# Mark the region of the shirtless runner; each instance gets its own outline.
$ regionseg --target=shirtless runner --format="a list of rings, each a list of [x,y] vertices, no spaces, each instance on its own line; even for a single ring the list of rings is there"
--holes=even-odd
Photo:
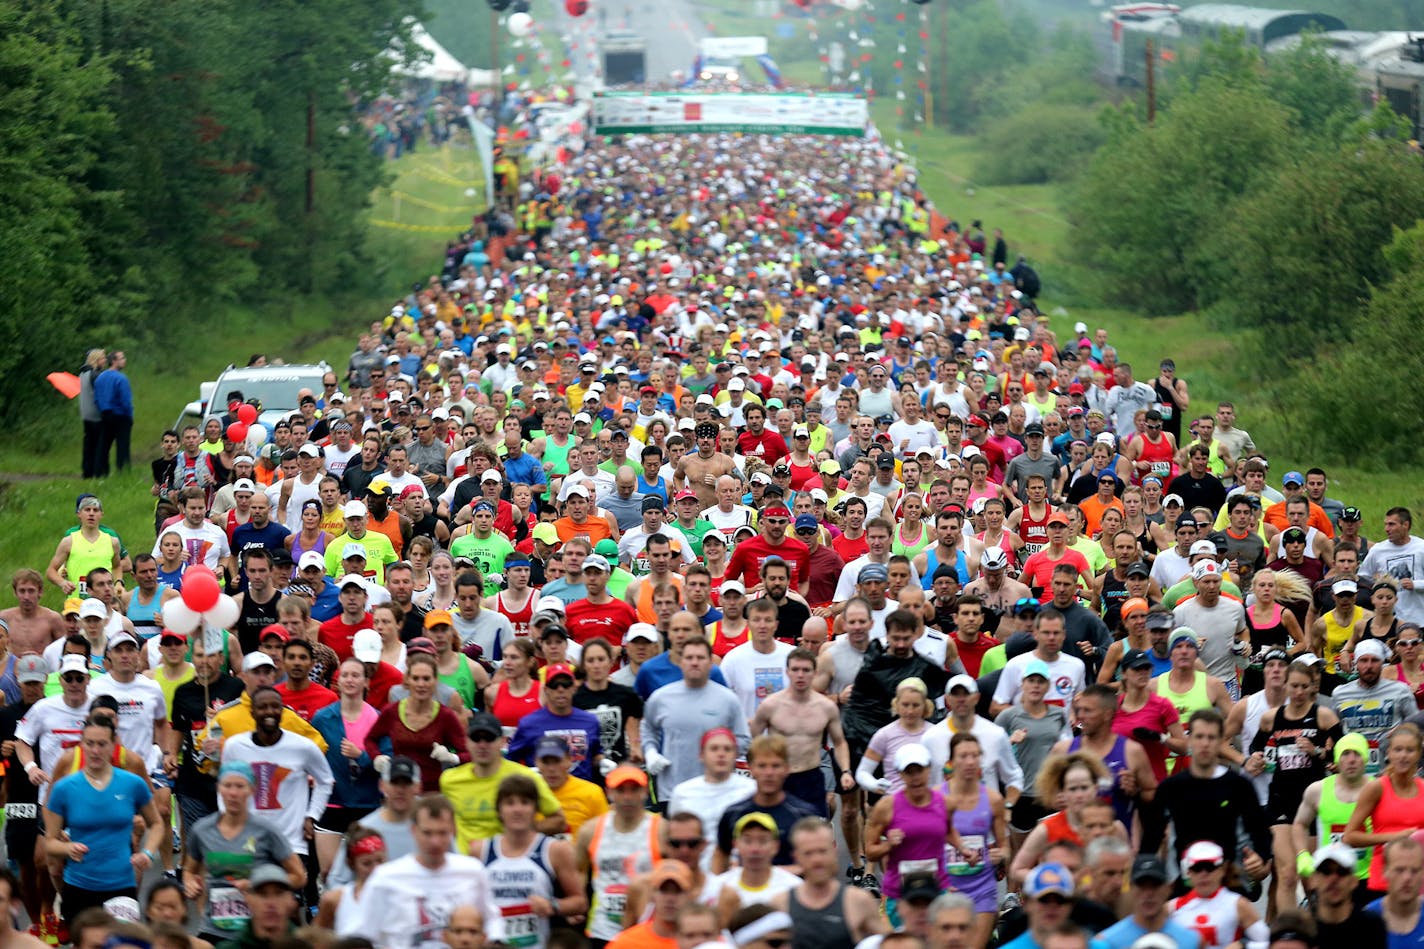
[[[717,503],[716,484],[719,477],[725,475],[735,475],[736,469],[731,457],[717,450],[718,425],[710,422],[704,422],[697,425],[694,431],[697,448],[696,454],[683,454],[674,473],[674,489],[680,489],[685,486],[696,492],[701,508],[713,507]]]
[[[767,697],[758,708],[751,724],[751,732],[754,737],[765,732],[782,735],[787,741],[789,773],[785,786],[786,792],[803,800],[817,809],[824,818],[830,816],[821,765],[823,748],[828,733],[836,763],[840,769],[840,785],[844,792],[855,788],[848,746],[842,728],[838,708],[832,700],[812,688],[817,664],[816,657],[805,648],[796,648],[787,657],[787,687]]]
[[[65,635],[66,627],[60,614],[40,604],[43,591],[43,578],[38,571],[26,568],[17,571],[12,580],[12,587],[18,602],[17,606],[0,611],[0,618],[8,627],[10,639],[10,651],[17,656],[33,653],[42,653],[46,646]]]

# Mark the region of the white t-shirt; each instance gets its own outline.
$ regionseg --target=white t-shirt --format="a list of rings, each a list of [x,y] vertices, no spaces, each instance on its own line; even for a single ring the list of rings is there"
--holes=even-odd
[[[284,731],[276,744],[263,747],[254,742],[255,731],[228,737],[222,748],[222,762],[243,761],[251,766],[256,777],[256,786],[249,805],[250,813],[277,827],[298,854],[308,854],[308,843],[303,833],[304,818],[320,819],[333,790],[334,778],[326,758],[318,746],[307,737]],[[219,811],[224,808],[219,795]]]
[[[1060,653],[1058,659],[1049,664],[1050,686],[1045,698],[1046,704],[1065,707],[1071,706],[1072,697],[1085,688],[1085,664],[1075,657]],[[1032,651],[1010,659],[1003,669],[992,699],[994,703],[1013,704],[1019,696],[1024,668],[1037,657]]]
[[[737,894],[742,908],[754,905],[764,905],[769,903],[773,897],[794,888],[802,882],[801,878],[779,867],[772,866],[770,877],[765,885],[752,890],[741,885],[742,868],[736,867],[715,876],[715,882],[722,888],[729,888]]]
[[[703,776],[689,779],[678,784],[674,790],[668,808],[669,815],[684,812],[694,813],[701,818],[704,836],[708,844],[703,850],[701,865],[704,871],[710,870],[712,856],[715,846],[718,825],[721,817],[729,807],[748,799],[755,791],[756,785],[754,780],[745,775],[733,773],[724,782],[712,783]]]
[[[1401,619],[1414,623],[1424,622],[1424,540],[1411,536],[1404,545],[1397,545],[1387,540],[1381,541],[1371,546],[1359,571],[1361,576],[1392,576],[1398,580],[1408,577],[1414,581],[1416,587],[1412,590],[1399,589],[1396,612]]]
[[[361,905],[365,919],[360,931],[382,949],[432,949],[443,944],[443,932],[454,908],[466,905],[478,906],[483,918],[486,938],[492,943],[504,940],[504,923],[500,908],[495,903],[484,864],[475,857],[453,853],[446,856],[443,866],[436,870],[426,869],[413,854],[381,865],[374,870],[362,891]]]
[[[619,543],[619,559],[628,558],[630,571],[636,576],[646,576],[650,571],[645,551],[647,539],[651,535],[640,525],[624,533]],[[657,532],[668,538],[673,552],[679,556],[682,563],[690,565],[697,560],[682,532],[670,525],[666,525]]]
[[[359,458],[361,451],[361,445],[354,443],[344,452],[333,443],[323,447],[323,454],[325,471],[340,479],[353,458]]]
[[[1013,753],[1013,747],[1005,730],[993,722],[976,715],[970,731],[979,741],[982,752],[982,779],[986,785],[997,790],[1004,788],[1024,788],[1025,776]],[[930,754],[931,783],[937,786],[945,780],[944,767],[949,759],[949,745],[954,734],[949,717],[926,729],[922,743]]]
[[[720,668],[728,686],[735,692],[748,720],[753,718],[761,702],[771,694],[784,688],[786,683],[786,658],[795,647],[779,641],[774,641],[772,653],[760,653],[750,641],[732,649],[723,659]]]
[[[922,418],[917,423],[910,423],[902,418],[891,425],[888,431],[896,452],[908,457],[921,447],[933,449],[939,446],[938,432],[933,423]],[[900,443],[906,439],[910,440],[908,445],[902,452]]]
[[[82,737],[83,723],[87,717],[90,702],[87,696],[78,709],[66,705],[62,694],[44,698],[33,705],[19,723],[16,730],[16,738],[35,750],[37,762],[42,770],[50,773],[65,750],[78,746]],[[42,805],[53,782],[39,786],[39,801]]]
[[[838,580],[834,598],[835,602],[844,602],[856,595],[856,588],[860,569],[874,562],[868,553],[855,559],[845,566]],[[912,562],[909,567],[910,571],[910,585],[919,585],[920,579],[918,572]]]
[[[564,478],[557,501],[562,503],[568,499],[569,492],[574,485],[580,484],[593,493],[595,501],[602,500],[616,493],[616,482],[613,475],[600,469],[591,475],[584,473],[580,467]]]
[[[107,674],[91,679],[88,695],[92,698],[102,695],[114,696],[119,706],[119,739],[122,746],[145,760],[150,759],[155,740],[155,722],[167,721],[166,701],[161,686],[154,680],[139,675],[130,683],[120,683]]]
[[[160,537],[170,531],[178,534],[183,541],[186,565],[203,565],[217,573],[222,560],[231,554],[226,532],[209,522],[205,522],[198,528],[189,527],[186,520],[181,520],[160,532]],[[153,556],[160,557],[159,542],[156,542],[152,551]]]
[[[1180,555],[1173,547],[1159,552],[1155,558],[1151,574],[1151,579],[1155,580],[1163,590],[1170,588],[1190,573],[1191,567],[1188,557]]]

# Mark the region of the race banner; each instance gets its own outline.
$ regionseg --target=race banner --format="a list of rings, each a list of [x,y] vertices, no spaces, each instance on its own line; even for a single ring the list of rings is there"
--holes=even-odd
[[[867,100],[850,94],[673,92],[605,92],[594,95],[594,132],[601,135],[638,134],[683,134],[729,132],[828,135],[854,137],[865,136],[868,119]]]

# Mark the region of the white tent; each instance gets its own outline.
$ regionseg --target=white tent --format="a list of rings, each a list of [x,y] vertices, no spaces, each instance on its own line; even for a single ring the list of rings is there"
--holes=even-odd
[[[470,70],[430,35],[420,23],[414,23],[411,32],[412,38],[418,47],[428,53],[428,58],[411,64],[399,63],[394,71],[399,75],[439,82],[480,83],[484,70]],[[389,51],[393,58],[403,59],[401,46],[393,41]]]

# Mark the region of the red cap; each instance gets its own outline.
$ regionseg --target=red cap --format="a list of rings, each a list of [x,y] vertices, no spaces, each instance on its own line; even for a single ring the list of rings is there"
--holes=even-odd
[[[544,671],[544,681],[547,683],[560,676],[565,676],[576,681],[576,676],[573,668],[567,664],[562,663],[558,663],[547,666]]]
[[[639,390],[641,394],[657,394],[658,390],[654,387],[649,385],[645,385]]]
[[[271,635],[275,635],[279,637],[283,643],[290,641],[290,635],[286,628],[280,624],[273,623],[268,625],[262,629],[259,638],[259,642],[263,639]]]
[[[696,493],[688,488],[686,488],[676,494],[674,498],[675,501],[680,501],[686,499],[692,499],[696,500],[698,497]]]
[[[1067,514],[1061,511],[1054,511],[1047,519],[1046,524],[1051,525],[1056,524],[1069,525],[1070,522]]]
[[[1068,391],[1070,395],[1079,395],[1084,394],[1085,390],[1081,383],[1075,383],[1070,384]]]

